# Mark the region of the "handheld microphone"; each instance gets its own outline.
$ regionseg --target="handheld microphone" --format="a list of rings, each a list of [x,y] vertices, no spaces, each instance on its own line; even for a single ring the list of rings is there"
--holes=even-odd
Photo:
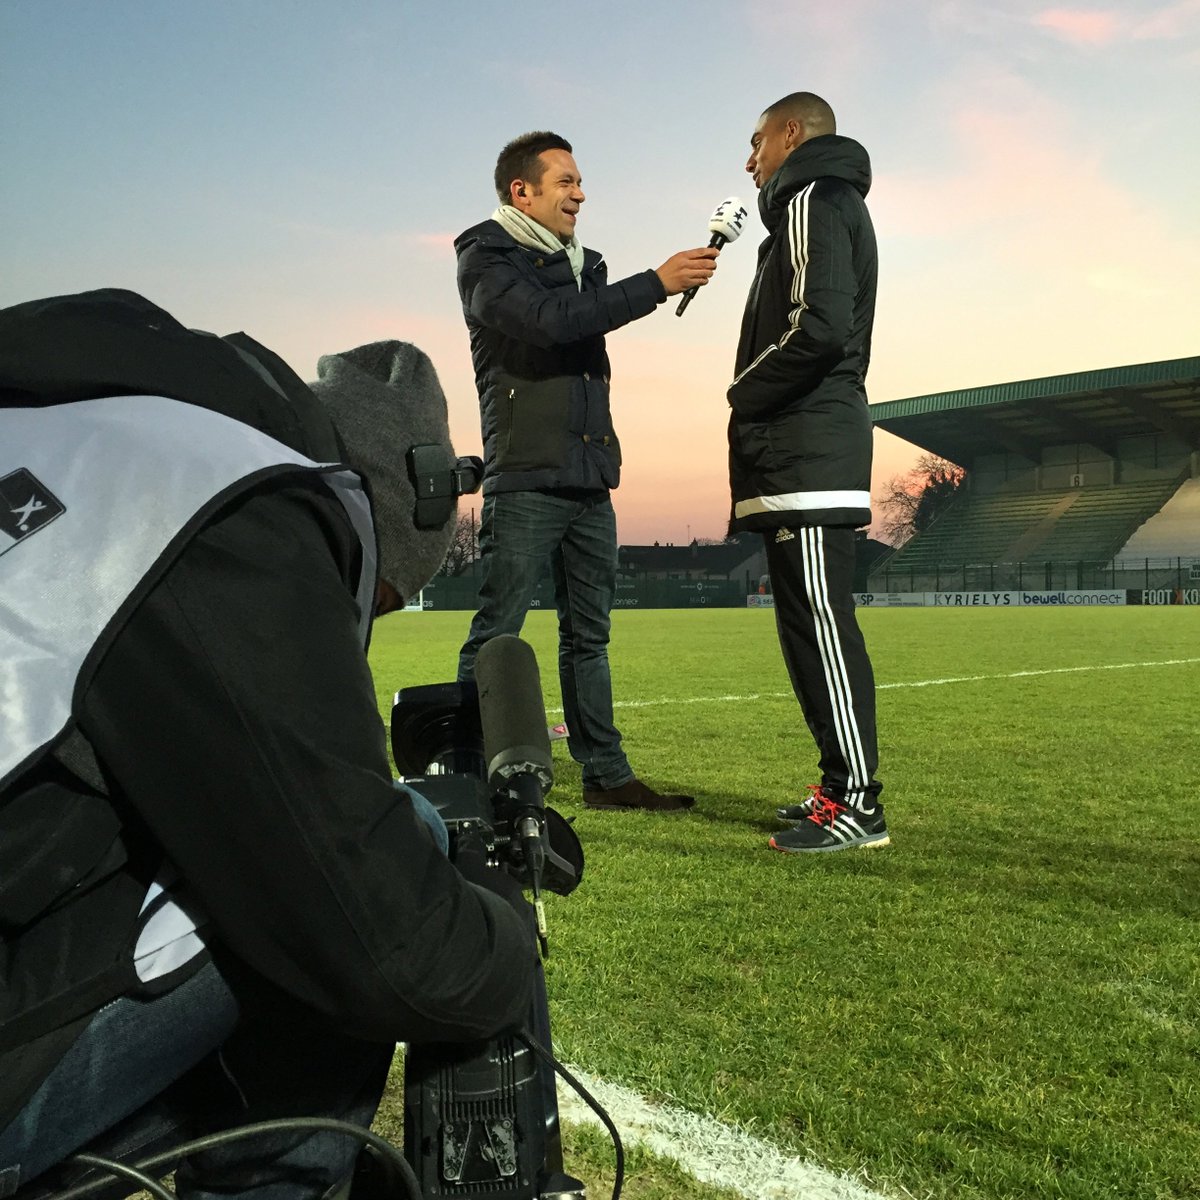
[[[708,227],[712,235],[708,244],[712,248],[721,248],[727,243],[736,240],[742,231],[748,216],[748,211],[737,197],[729,197],[722,201],[714,211],[709,221]],[[699,288],[693,287],[684,292],[676,311],[676,316],[681,316]]]
[[[552,758],[538,668],[533,648],[514,635],[496,635],[482,646],[476,659],[475,672],[489,784],[508,795],[514,804],[512,827],[521,850],[532,894],[542,952],[547,953],[545,914],[540,895],[546,858],[544,797],[553,783]]]

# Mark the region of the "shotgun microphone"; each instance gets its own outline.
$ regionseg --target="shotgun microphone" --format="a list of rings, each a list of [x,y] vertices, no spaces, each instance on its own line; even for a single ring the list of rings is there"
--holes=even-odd
[[[531,775],[539,785],[539,795],[544,796],[553,783],[552,760],[537,662],[531,645],[512,635],[499,635],[484,643],[478,654],[475,672],[489,784],[503,790],[516,776]]]
[[[538,937],[544,956],[548,953],[545,914],[540,892],[548,847],[544,798],[553,783],[552,759],[536,658],[531,646],[514,635],[499,635],[484,643],[477,656],[475,672],[489,784],[506,795],[512,810],[512,826],[533,898]]]
[[[727,243],[736,240],[742,231],[748,216],[748,211],[737,197],[729,197],[722,201],[713,212],[708,224],[711,236],[708,246],[714,248],[721,248]],[[692,287],[684,292],[676,311],[676,316],[682,316],[689,303],[698,291],[698,287]]]

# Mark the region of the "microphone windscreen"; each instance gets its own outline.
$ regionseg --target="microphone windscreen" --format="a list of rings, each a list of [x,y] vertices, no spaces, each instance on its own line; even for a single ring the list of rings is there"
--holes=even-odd
[[[735,240],[741,233],[748,218],[748,211],[737,197],[729,197],[722,201],[713,212],[708,228],[710,232],[720,234],[729,242]]]
[[[541,779],[544,793],[552,783],[552,758],[536,657],[531,646],[514,635],[499,635],[486,642],[481,648],[476,659],[475,672],[489,781],[492,786],[498,786],[511,775],[522,772],[534,773]]]

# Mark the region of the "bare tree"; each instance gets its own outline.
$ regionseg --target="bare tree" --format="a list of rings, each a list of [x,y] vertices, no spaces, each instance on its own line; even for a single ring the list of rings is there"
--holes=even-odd
[[[474,511],[458,513],[451,542],[445,559],[438,573],[449,576],[461,575],[478,557],[477,529]]]
[[[891,477],[876,501],[883,514],[880,531],[886,540],[899,547],[925,528],[953,501],[966,476],[962,467],[936,455],[925,454],[918,459],[916,465],[905,474]]]
[[[695,543],[700,546],[713,545],[723,545],[734,544],[738,542],[741,535],[727,533],[722,537],[699,537],[695,539]]]

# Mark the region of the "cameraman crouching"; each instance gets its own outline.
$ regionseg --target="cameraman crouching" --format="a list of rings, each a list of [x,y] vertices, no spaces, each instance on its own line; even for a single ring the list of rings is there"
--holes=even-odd
[[[287,1115],[371,1122],[397,1041],[480,1039],[521,1023],[531,1002],[536,950],[519,891],[503,872],[480,870],[470,882],[450,863],[412,797],[394,789],[365,648],[372,616],[413,595],[442,562],[452,524],[419,534],[405,461],[410,444],[449,443],[444,398],[429,360],[415,347],[391,341],[324,358],[311,391],[275,356],[241,333],[224,339],[189,330],[133,292],[105,291],[33,302],[0,312],[0,1147],[0,1198],[91,1144],[109,1158],[155,1150],[210,1130]],[[319,1197],[350,1174],[357,1146],[335,1134],[301,1134],[207,1150],[177,1167],[180,1196]]]

